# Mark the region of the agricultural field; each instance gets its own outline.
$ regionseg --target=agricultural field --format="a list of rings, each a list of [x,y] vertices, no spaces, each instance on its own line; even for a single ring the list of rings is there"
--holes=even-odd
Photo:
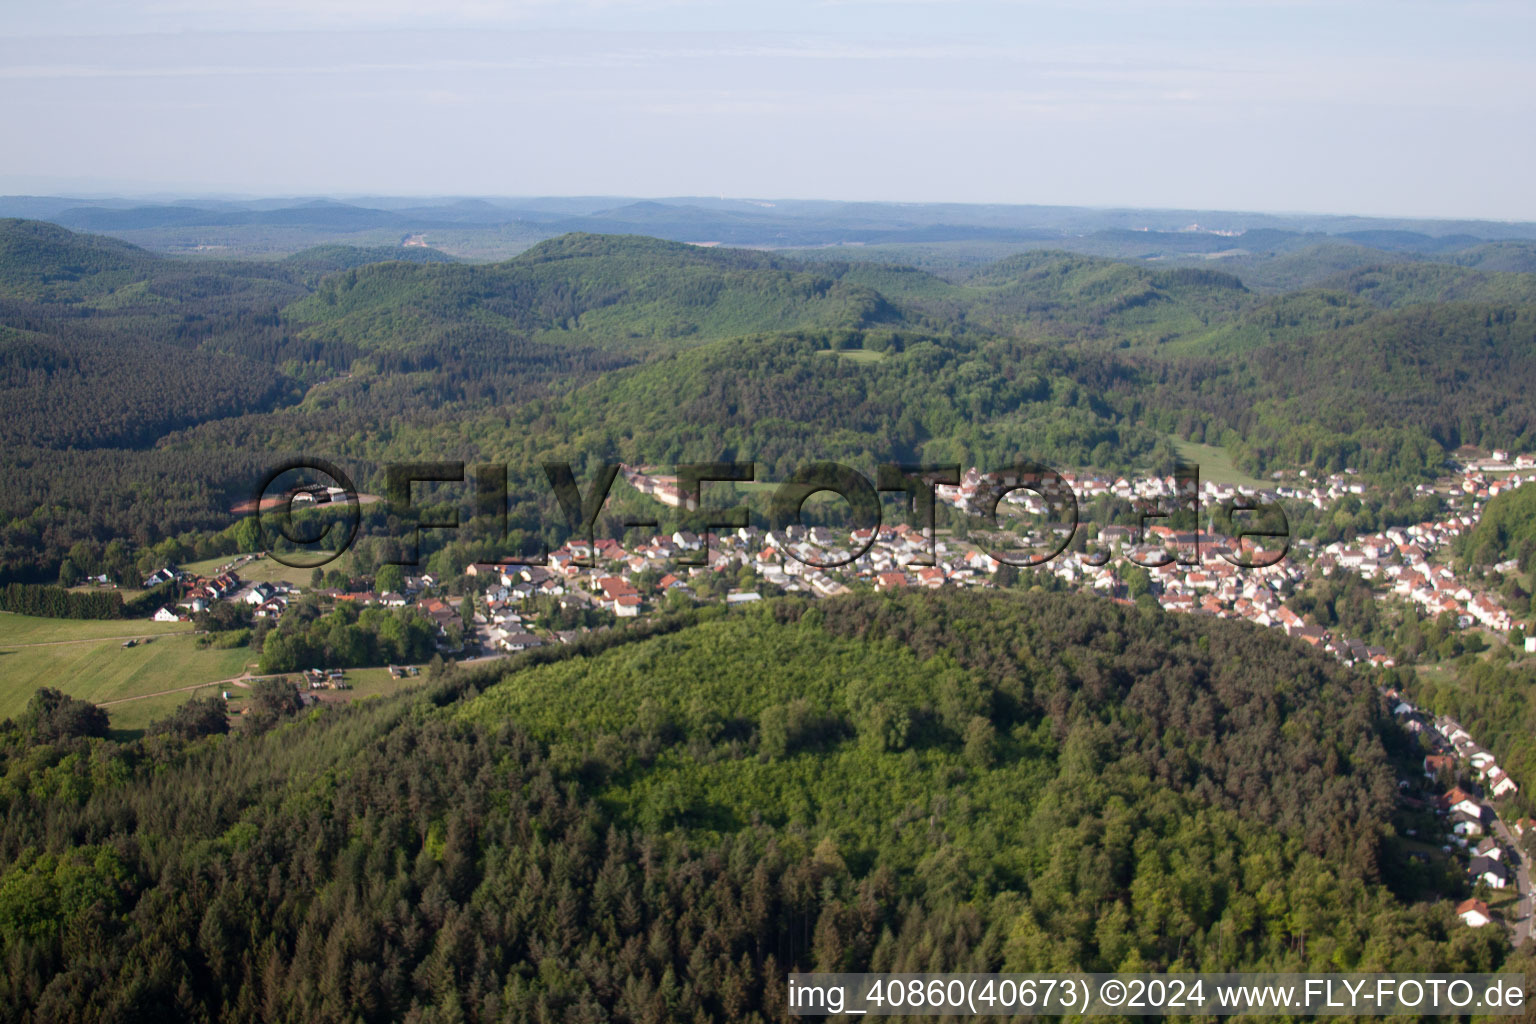
[[[0,612],[0,649],[39,644],[56,644],[116,638],[120,640],[132,637],[190,632],[192,626],[183,622],[163,623],[145,619],[79,620],[48,618]]]
[[[110,621],[36,620],[7,615],[0,636],[0,718],[17,716],[37,689],[51,686],[75,697],[101,704],[128,697],[164,692],[241,675],[253,657],[247,647],[230,650],[201,649],[184,624]],[[160,634],[125,649],[121,636],[148,633]],[[180,628],[181,634],[164,635],[168,630],[149,626]],[[115,725],[118,713],[109,706]],[[117,632],[107,632],[103,627],[114,627]],[[182,694],[171,706],[187,698]]]

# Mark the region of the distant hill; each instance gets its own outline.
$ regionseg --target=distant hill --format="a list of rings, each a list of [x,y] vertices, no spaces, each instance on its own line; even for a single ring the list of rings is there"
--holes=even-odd
[[[1536,242],[1527,241],[1490,242],[1468,248],[1455,255],[1454,259],[1458,264],[1484,270],[1529,273],[1536,273]]]
[[[806,327],[858,327],[898,320],[898,313],[873,289],[766,255],[737,250],[716,250],[645,238],[570,235],[540,244],[508,262],[489,266],[439,265],[376,265],[322,281],[315,294],[290,308],[290,316],[313,325],[311,333],[382,347],[408,347],[423,334],[452,322],[470,322],[543,340],[561,340],[617,348],[672,349],[748,332]]]
[[[269,210],[231,209],[176,205],[114,209],[80,207],[63,211],[49,219],[68,227],[90,231],[127,231],[137,229],[188,226],[308,226],[346,231],[354,231],[370,228],[407,228],[417,222],[398,213],[362,208],[342,203],[316,201],[295,206]]]
[[[1463,303],[1536,305],[1536,273],[1510,273],[1468,269],[1439,263],[1403,263],[1394,265],[1357,268],[1316,282],[1316,287],[1346,291],[1386,308],[1423,303]]]
[[[427,246],[365,247],[335,244],[312,247],[284,258],[284,265],[306,272],[325,273],[353,269],[375,263],[396,261],[412,263],[445,263],[456,262],[453,257]]]
[[[133,245],[100,235],[78,235],[48,222],[8,219],[0,221],[0,288],[9,296],[40,300],[70,299],[120,286],[146,274],[159,258]]]
[[[0,198],[0,214],[46,218],[73,229],[110,233],[158,251],[284,256],[320,244],[388,245],[406,233],[428,233],[427,244],[464,259],[507,259],[537,240],[573,233],[629,235],[770,249],[962,246],[980,250],[1049,248],[1108,258],[1165,262],[1234,261],[1250,267],[1320,244],[1355,244],[1379,254],[1375,263],[1402,257],[1454,262],[1471,249],[1515,241],[1536,242],[1536,224],[1290,215],[1198,210],[1104,209],[997,204],[848,202],[679,197],[634,200],[619,197],[511,198],[467,197],[416,198],[379,196],[347,198],[189,199],[172,202],[18,196]],[[1312,279],[1277,279],[1276,286],[1295,287]]]
[[[1536,447],[1536,296],[1530,275],[1490,271],[1412,257],[1351,267],[1355,246],[1298,252],[1316,274],[1331,260],[1345,267],[1308,288],[1276,294],[1249,287],[1221,261],[1129,261],[1033,250],[944,278],[896,263],[839,259],[859,248],[820,252],[814,261],[767,251],[693,245],[636,235],[565,234],[496,264],[456,263],[423,246],[327,246],[273,261],[166,256],[39,222],[0,221],[0,396],[13,414],[0,427],[12,483],[0,502],[0,565],[49,579],[74,539],[110,522],[122,534],[152,536],[222,523],[239,468],[266,453],[320,451],[358,460],[359,472],[435,449],[458,457],[533,466],[547,456],[653,462],[745,456],[782,475],[803,459],[999,464],[1021,457],[1122,472],[1167,470],[1176,458],[1169,436],[1222,446],[1242,471],[1355,469],[1387,482],[1418,482],[1441,471],[1445,452],[1460,445]]]
[[[1416,232],[1379,229],[1341,232],[1338,237],[1380,250],[1420,253],[1439,253],[1460,250],[1487,240],[1482,236],[1455,233],[1439,235],[1432,235]]]
[[[1053,252],[1038,252],[1009,257],[966,278],[968,318],[983,318],[993,329],[1038,335],[1056,328],[1072,331],[1080,340],[1101,342],[1117,347],[1156,344],[1226,318],[1255,302],[1239,278],[1216,270],[1176,267],[1164,269]]]
[[[16,448],[88,448],[149,443],[175,427],[271,407],[293,393],[293,383],[275,366],[250,358],[255,352],[200,346],[202,332],[186,322],[207,312],[210,294],[250,304],[296,293],[286,280],[264,277],[259,266],[245,265],[230,273],[214,265],[197,267],[160,257],[114,239],[78,234],[39,221],[0,220],[0,407],[0,443]]]
[[[1261,291],[1280,292],[1311,287],[1342,274],[1365,267],[1378,267],[1417,258],[1410,254],[1390,253],[1359,244],[1325,240],[1304,247],[1268,252],[1258,252],[1222,260],[1218,264],[1222,269],[1237,275],[1250,287]]]

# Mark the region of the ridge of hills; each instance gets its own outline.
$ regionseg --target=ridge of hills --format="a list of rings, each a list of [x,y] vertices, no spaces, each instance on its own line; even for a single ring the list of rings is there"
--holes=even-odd
[[[1224,447],[1244,470],[1352,468],[1397,482],[1435,475],[1446,453],[1463,444],[1536,446],[1536,382],[1524,368],[1536,340],[1536,275],[1418,262],[1350,267],[1318,286],[1271,295],[1211,267],[1164,267],[1055,252],[1016,254],[956,280],[891,263],[820,260],[622,235],[571,234],[542,242],[499,264],[454,263],[427,249],[319,248],[281,261],[170,257],[40,222],[0,221],[0,391],[13,414],[0,425],[14,474],[0,531],[0,563],[48,575],[71,537],[135,519],[129,533],[219,528],[252,461],[292,452],[355,460],[364,481],[386,461],[437,456],[536,463],[542,457],[660,461],[743,456],[785,472],[797,459],[909,459],[977,464],[1020,457],[1121,472],[1166,468],[1175,457],[1168,435]],[[175,513],[137,521],[123,496],[157,488]],[[100,475],[116,459],[117,482]]]

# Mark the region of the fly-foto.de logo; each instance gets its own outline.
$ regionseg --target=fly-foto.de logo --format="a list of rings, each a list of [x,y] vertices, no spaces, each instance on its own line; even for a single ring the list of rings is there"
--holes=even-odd
[[[792,558],[817,569],[852,564],[868,552],[883,524],[881,494],[895,496],[912,528],[922,531],[930,548],[912,564],[935,565],[940,498],[969,520],[968,537],[997,562],[1022,568],[1044,565],[1070,549],[1080,527],[1079,503],[1069,479],[1053,468],[1025,460],[995,471],[963,473],[958,465],[884,463],[872,481],[856,469],[834,462],[806,463],[774,485],[765,512],[743,506],[711,507],[708,485],[757,483],[757,466],[752,460],[678,464],[667,474],[603,462],[583,486],[569,462],[544,462],[540,468],[566,528],[588,553],[595,548],[597,525],[620,473],[663,507],[677,527],[698,535],[702,545],[677,564],[708,565],[710,535],[757,526],[780,532],[802,527],[807,500],[822,492],[840,497],[847,506],[846,543],[825,544],[822,551],[789,548]],[[1211,507],[1202,506],[1198,465],[1180,464],[1158,496],[1133,503],[1134,526],[1125,527],[1129,560],[1146,568],[1202,563],[1202,541],[1220,535],[1219,557],[1239,568],[1264,568],[1284,559],[1290,544],[1290,525],[1280,504],[1261,495],[1238,495]],[[309,458],[286,461],[266,474],[250,505],[264,543],[278,537],[308,552],[285,552],[268,542],[273,559],[304,568],[323,566],[345,552],[357,538],[362,517],[360,494],[350,477],[331,461]],[[399,528],[400,553],[385,563],[418,565],[421,530],[459,530],[464,509],[417,501],[418,485],[460,485],[473,513],[504,537],[509,529],[508,469],[505,465],[423,461],[385,467],[384,521]],[[619,521],[622,529],[662,529],[661,510],[654,516],[630,515]],[[503,556],[507,564],[547,565],[550,549]],[[274,487],[290,473],[310,478],[298,486]],[[1144,543],[1156,530],[1175,551]],[[1191,523],[1181,532],[1154,525],[1159,521]],[[1103,565],[1108,554],[1084,555],[1087,564]]]

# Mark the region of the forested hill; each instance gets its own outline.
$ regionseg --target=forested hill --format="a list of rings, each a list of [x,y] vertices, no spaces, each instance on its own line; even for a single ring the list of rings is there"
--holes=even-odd
[[[308,323],[311,336],[360,340],[380,347],[405,346],[445,324],[473,323],[546,341],[646,350],[671,349],[758,331],[804,328],[860,328],[899,319],[887,300],[871,287],[839,280],[837,274],[751,251],[710,249],[647,238],[568,235],[540,244],[508,262],[487,266],[429,266],[381,265],[329,278],[312,296],[288,310],[295,320]]]
[[[418,263],[436,263],[453,262],[453,258],[435,249],[423,246],[359,246],[331,244],[308,248],[284,257],[282,264],[316,274],[326,274],[382,262],[399,261]]]
[[[0,286],[7,298],[24,298],[42,301],[69,296],[68,286],[84,282],[93,290],[140,278],[159,259],[136,246],[103,236],[79,235],[45,222],[5,219],[0,221]]]
[[[501,264],[454,264],[423,248],[323,248],[278,261],[170,258],[35,221],[0,221],[0,438],[8,485],[0,500],[0,579],[52,580],[72,544],[132,537],[143,548],[187,533],[186,545],[231,525],[229,509],[278,457],[301,455],[346,460],[365,488],[379,489],[381,464],[424,458],[511,461],[528,469],[545,456],[636,461],[756,459],[780,474],[804,459],[913,459],[970,465],[1027,459],[1124,473],[1167,470],[1174,457],[1169,435],[1219,445],[1245,471],[1353,469],[1397,484],[1433,477],[1458,445],[1536,447],[1535,276],[1426,263],[1356,268],[1323,287],[1268,295],[1225,273],[1045,252],[1013,257],[954,281],[900,265],[816,260],[627,236],[574,234],[548,240]]]
[[[1402,858],[1385,824],[1395,797],[1388,714],[1367,682],[1273,631],[1071,596],[950,592],[704,611],[471,673],[452,669],[419,693],[321,709],[294,719],[268,708],[230,735],[200,737],[195,715],[130,745],[86,737],[46,701],[2,731],[0,967],[8,1012],[21,1020],[178,1019],[219,1021],[782,1020],[785,973],[797,970],[1493,970],[1503,958],[1497,930],[1460,928],[1446,899],[1415,903],[1406,894],[1455,888]]]
[[[1516,562],[1520,572],[1529,571],[1536,562],[1536,490],[1518,488],[1499,495],[1489,501],[1476,526],[1456,540],[1457,555],[1463,562],[1484,567],[1490,567],[1511,560]]]

